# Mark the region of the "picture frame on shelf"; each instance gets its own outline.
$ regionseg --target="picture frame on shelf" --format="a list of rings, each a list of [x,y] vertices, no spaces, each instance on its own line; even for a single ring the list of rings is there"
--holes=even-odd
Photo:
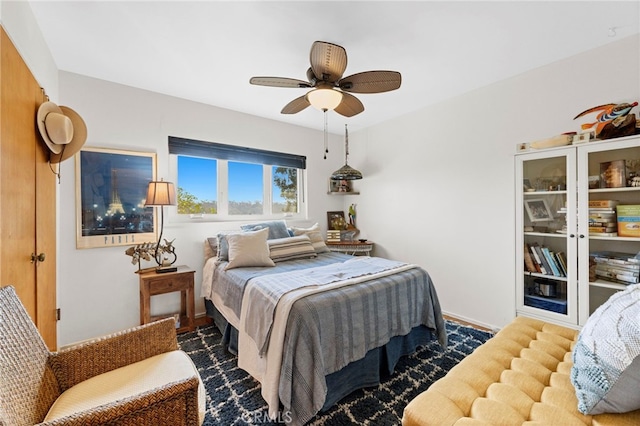
[[[344,229],[344,224],[346,224],[345,218],[344,211],[327,211],[327,230],[340,230]],[[341,228],[337,223],[342,223],[343,225]]]
[[[533,222],[553,221],[553,216],[547,200],[543,199],[532,199],[524,201],[524,206],[530,221]]]
[[[600,163],[600,188],[615,188],[626,187],[626,167],[625,160],[616,160],[614,161],[604,162]]]
[[[334,193],[339,192],[338,188],[339,186],[339,182],[341,181],[330,179],[329,180],[329,192],[330,192]]]
[[[535,189],[531,183],[531,182],[529,179],[525,178],[523,180],[523,190],[526,192],[531,192],[535,191]]]
[[[333,193],[351,193],[353,190],[352,186],[351,181],[347,180],[339,180],[329,179],[329,191]]]
[[[144,207],[148,184],[156,179],[156,153],[108,149],[104,148],[83,147],[75,157],[76,177],[75,185],[76,195],[76,248],[80,249],[132,245],[157,240],[158,221],[153,207]]]

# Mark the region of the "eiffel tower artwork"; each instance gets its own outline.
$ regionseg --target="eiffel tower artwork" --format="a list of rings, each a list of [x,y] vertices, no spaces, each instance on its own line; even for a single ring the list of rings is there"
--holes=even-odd
[[[118,192],[117,174],[116,176],[117,169],[113,169],[111,172],[111,200],[107,212],[107,216],[112,216],[116,214],[124,214],[125,212],[121,201]]]

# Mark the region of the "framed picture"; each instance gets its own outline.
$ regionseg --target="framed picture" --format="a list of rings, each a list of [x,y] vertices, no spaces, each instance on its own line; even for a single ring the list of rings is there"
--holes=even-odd
[[[344,229],[345,224],[346,224],[344,212],[342,211],[328,211],[327,214],[327,230],[340,230]]]
[[[536,222],[549,221],[553,220],[553,216],[548,204],[545,199],[532,199],[524,201],[524,205],[529,218],[531,222]]]
[[[156,154],[87,147],[80,150],[75,160],[76,170],[76,243],[77,249],[130,245],[156,240],[157,221],[153,207],[144,207],[148,183],[156,178]]]
[[[613,188],[626,187],[626,167],[625,160],[618,160],[614,161],[600,163],[600,184],[601,188]]]
[[[329,192],[339,192],[339,185],[340,181],[331,179],[329,179]]]
[[[535,190],[529,179],[525,178],[524,180],[523,178],[523,190],[526,192],[530,192],[535,191]]]

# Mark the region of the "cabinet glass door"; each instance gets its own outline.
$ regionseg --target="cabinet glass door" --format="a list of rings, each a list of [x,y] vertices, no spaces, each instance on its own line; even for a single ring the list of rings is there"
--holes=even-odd
[[[576,272],[575,234],[576,224],[576,189],[575,148],[567,148],[538,153],[533,153],[516,157],[516,182],[521,182],[522,188],[517,188],[517,229],[521,236],[518,240],[517,250],[521,255],[517,262],[518,273],[517,306],[519,311],[528,315],[558,322],[577,324]]]
[[[588,256],[580,256],[579,297],[586,303],[580,303],[579,324],[583,325],[591,314],[615,292],[625,289],[628,285],[637,283],[640,267],[640,138],[636,137],[609,141],[601,144],[581,146],[578,151],[578,164],[588,165],[579,169],[578,180],[589,184],[579,186],[579,206],[580,218],[578,224],[578,234],[586,237],[578,240],[580,253],[588,253]]]

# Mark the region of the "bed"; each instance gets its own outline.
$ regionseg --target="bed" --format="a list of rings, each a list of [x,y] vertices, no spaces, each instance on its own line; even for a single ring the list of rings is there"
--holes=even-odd
[[[415,351],[417,347],[436,338],[445,347],[447,338],[436,291],[427,272],[418,266],[374,257],[356,257],[328,251],[316,225],[312,228],[287,230],[286,238],[268,228],[246,228],[241,232],[220,234],[205,241],[205,264],[203,270],[202,294],[208,314],[215,321],[229,350],[238,355],[238,366],[248,372],[261,383],[261,393],[268,405],[271,418],[286,415],[295,424],[304,424],[318,412],[329,408],[342,398],[357,389],[377,385],[381,377],[392,373],[399,358]]]

